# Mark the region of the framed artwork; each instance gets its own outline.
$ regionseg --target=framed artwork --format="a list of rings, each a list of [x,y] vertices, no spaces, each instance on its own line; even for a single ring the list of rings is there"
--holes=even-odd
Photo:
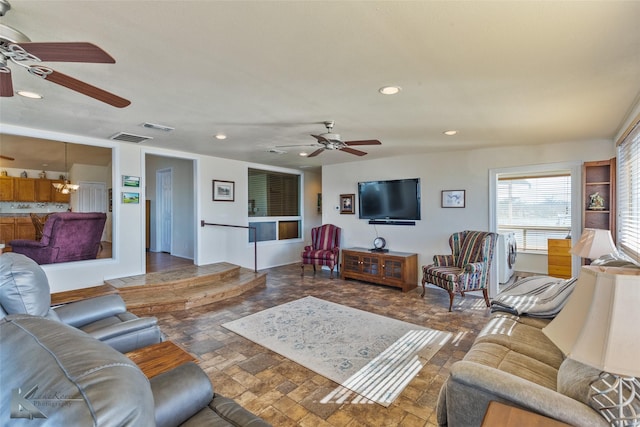
[[[465,208],[465,190],[443,190],[441,197],[441,208]]]
[[[127,204],[139,204],[139,193],[129,192],[123,192],[122,195],[122,203]]]
[[[108,211],[111,212],[112,212],[113,200],[113,193],[112,188],[109,188],[108,191]]]
[[[122,178],[122,185],[125,187],[132,187],[139,188],[140,186],[140,177],[134,176],[123,175]]]
[[[320,214],[322,213],[322,195],[323,194],[319,193],[317,195],[317,213]]]
[[[212,201],[228,201],[233,202],[234,200],[235,182],[231,181],[213,180],[213,194]]]
[[[340,213],[343,214],[354,214],[355,212],[354,208],[355,194],[341,194],[340,197]]]

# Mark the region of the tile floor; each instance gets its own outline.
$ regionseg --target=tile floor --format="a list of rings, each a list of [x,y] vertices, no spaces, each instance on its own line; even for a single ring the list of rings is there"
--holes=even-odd
[[[489,316],[489,312],[479,294],[469,294],[463,299],[456,295],[453,312],[448,313],[448,295],[444,290],[428,287],[425,298],[420,298],[421,286],[404,294],[397,289],[350,280],[330,279],[328,271],[319,271],[315,278],[309,268],[302,279],[298,263],[267,270],[267,285],[237,297],[195,309],[157,314],[160,324],[167,336],[200,359],[200,365],[210,376],[216,392],[234,399],[275,426],[435,426],[435,408],[440,387],[446,378],[451,364],[463,357]],[[411,382],[396,401],[388,409],[373,403],[321,403],[322,399],[339,385],[291,361],[225,329],[221,324],[267,308],[303,297],[308,295],[440,330],[454,332],[454,338],[440,350]]]

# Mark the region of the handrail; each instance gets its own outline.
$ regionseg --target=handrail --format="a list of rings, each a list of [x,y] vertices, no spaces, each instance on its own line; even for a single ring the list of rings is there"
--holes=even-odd
[[[254,273],[258,273],[257,266],[257,228],[253,226],[232,225],[230,224],[211,223],[207,223],[203,220],[201,220],[201,227],[204,227],[205,225],[226,227],[237,228],[249,229],[253,232],[254,248]]]

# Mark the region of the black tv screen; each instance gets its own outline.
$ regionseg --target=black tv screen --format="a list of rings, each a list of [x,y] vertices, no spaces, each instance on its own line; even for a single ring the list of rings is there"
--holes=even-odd
[[[411,179],[359,182],[358,187],[359,213],[360,219],[383,220],[421,220],[420,201],[420,178]]]

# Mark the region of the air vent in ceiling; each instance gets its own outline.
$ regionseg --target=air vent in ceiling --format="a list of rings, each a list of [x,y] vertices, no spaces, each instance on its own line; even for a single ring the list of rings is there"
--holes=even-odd
[[[162,131],[167,132],[173,131],[175,128],[168,126],[157,124],[146,122],[142,124],[143,127]]]
[[[115,140],[127,142],[139,143],[143,142],[147,140],[153,139],[152,137],[137,135],[129,133],[124,132],[120,132],[110,137],[110,139]]]

